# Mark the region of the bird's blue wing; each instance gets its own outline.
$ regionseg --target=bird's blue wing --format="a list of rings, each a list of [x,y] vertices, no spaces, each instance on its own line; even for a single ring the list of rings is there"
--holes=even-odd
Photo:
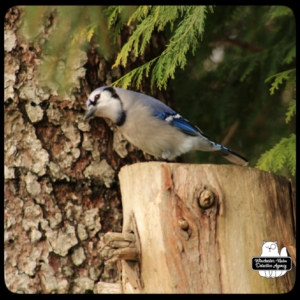
[[[165,121],[171,126],[173,126],[177,128],[186,134],[192,136],[197,136],[202,135],[207,138],[210,138],[204,134],[203,133],[199,128],[194,125],[192,125],[189,121],[185,119],[175,111],[168,106],[162,102],[156,99],[149,97],[146,102],[146,98],[145,101],[146,105],[151,108],[153,116],[160,119]]]
[[[158,111],[153,115],[158,118],[165,121],[169,124],[175,127],[176,127],[186,134],[192,136],[199,136],[199,134],[200,134],[206,137],[206,135],[204,135],[200,129],[193,125],[187,120],[174,111],[169,110],[171,111],[167,112],[163,111],[158,112]]]

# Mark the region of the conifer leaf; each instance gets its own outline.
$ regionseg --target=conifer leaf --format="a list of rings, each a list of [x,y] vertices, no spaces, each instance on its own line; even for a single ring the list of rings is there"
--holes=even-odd
[[[243,82],[246,78],[254,69],[257,65],[258,63],[257,59],[257,55],[255,55],[257,54],[253,55],[253,59],[250,60],[246,69],[240,79],[241,82]]]
[[[296,45],[294,45],[290,50],[283,61],[283,63],[286,63],[287,64],[293,61],[293,60],[296,56]]]
[[[96,25],[92,25],[94,26],[90,26],[92,27],[87,31],[86,38],[88,42],[90,42],[93,36],[95,31]]]
[[[163,30],[167,23],[173,26],[174,21],[178,16],[180,12],[184,18],[178,25],[166,48],[158,58],[153,69],[151,78],[152,88],[155,81],[159,89],[165,88],[169,78],[174,78],[175,71],[177,67],[184,68],[186,64],[186,57],[187,51],[191,50],[194,55],[196,47],[204,32],[204,23],[207,11],[207,6],[152,6],[145,7],[141,6],[133,14],[127,23],[129,24],[136,19],[140,21],[127,43],[123,46],[117,57],[113,67],[120,65],[126,66],[128,58],[128,54],[132,51],[135,56],[139,56],[143,53],[146,46],[150,40],[154,29]],[[140,66],[142,72],[135,71],[128,77],[136,84],[141,82],[140,77],[144,71],[150,69]],[[123,80],[119,79],[117,83],[121,84]],[[212,6],[208,9],[212,10]]]
[[[110,6],[105,10],[105,14],[107,18],[108,28],[111,28],[112,26],[116,21],[118,16],[122,11],[123,7],[121,6]]]
[[[139,86],[142,80],[144,71],[147,77],[149,73],[149,71],[152,65],[158,58],[157,56],[156,58],[155,58],[143,65],[129,72],[117,80],[112,83],[111,86],[116,87],[121,87],[125,89],[133,82],[137,83],[136,84],[136,87],[140,87]]]
[[[296,100],[294,99],[290,101],[287,113],[286,114],[286,123],[287,123],[291,120],[292,116],[294,116],[296,113]]]
[[[258,161],[256,167],[259,169],[263,170],[276,172],[282,169],[286,164],[289,169],[292,175],[295,176],[296,168],[296,134],[291,134],[289,138],[282,138],[279,143],[278,143],[271,149],[263,154]]]
[[[289,7],[285,6],[274,6],[273,11],[271,15],[271,19],[272,19],[283,16],[290,14],[293,14],[292,10]]]
[[[288,80],[291,73],[296,71],[294,70],[296,69],[291,69],[277,74],[270,77],[265,80],[265,82],[267,82],[271,80],[271,79],[275,77],[275,79],[273,83],[271,84],[270,93],[271,95],[274,94],[275,90],[278,89],[279,89],[279,85],[282,84],[283,80]]]

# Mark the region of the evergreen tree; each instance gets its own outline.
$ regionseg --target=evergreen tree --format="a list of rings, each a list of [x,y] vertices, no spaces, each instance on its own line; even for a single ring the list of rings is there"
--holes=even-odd
[[[169,40],[167,47],[160,56],[127,74],[113,84],[126,87],[131,83],[139,85],[142,76],[148,76],[151,68],[152,85],[155,81],[159,88],[165,87],[169,78],[175,79],[171,82],[174,89],[174,95],[181,113],[195,123],[206,133],[218,142],[225,144],[249,158],[251,166],[256,166],[261,169],[273,171],[288,176],[295,176],[296,157],[295,140],[295,121],[292,117],[296,114],[295,95],[295,48],[295,19],[291,9],[283,6],[225,6],[212,8],[197,6],[148,7],[140,6],[129,19],[128,24],[135,20],[138,22],[132,36],[119,53],[115,65],[121,64],[126,65],[128,53],[132,51],[137,55],[142,55],[144,46],[150,39],[150,34],[154,29],[167,31]],[[213,154],[199,153],[186,154],[188,161],[209,162],[224,162]],[[284,123],[285,111],[288,111],[286,120],[289,124]],[[285,135],[290,137],[282,139],[277,145],[276,142]],[[111,17],[117,9],[111,9]],[[267,86],[270,81],[273,86]],[[271,147],[275,148],[266,152]]]
[[[65,15],[67,10],[74,10],[78,13],[67,14],[74,17],[59,21],[57,33],[52,35],[54,52],[62,47],[57,36],[63,36],[60,31],[72,30],[73,42],[68,46],[71,53],[75,43],[81,45],[94,39],[108,57],[117,54],[112,70],[122,70],[125,75],[111,84],[125,88],[138,88],[144,78],[150,76],[152,88],[165,89],[168,83],[172,85],[177,106],[181,114],[195,123],[207,134],[218,142],[222,143],[249,158],[251,166],[280,173],[289,176],[295,176],[295,117],[296,108],[295,101],[295,48],[295,19],[291,9],[284,6],[218,6],[214,7],[200,6],[113,6],[107,8],[101,7],[97,9],[84,8],[89,18],[84,18],[79,7],[57,8],[58,13]],[[165,50],[151,59],[145,59],[147,46],[152,38],[152,33],[164,31],[168,38]],[[187,161],[202,162],[223,162],[222,158],[212,154],[198,152],[186,155]],[[118,52],[114,43],[121,29],[125,24],[129,26],[131,34],[128,40]],[[126,67],[128,61],[139,56],[144,63],[128,71]],[[287,117],[288,124],[285,123],[285,114],[288,110]],[[46,64],[45,69],[55,71]],[[104,15],[107,19],[107,31]],[[44,10],[50,8],[38,8]]]

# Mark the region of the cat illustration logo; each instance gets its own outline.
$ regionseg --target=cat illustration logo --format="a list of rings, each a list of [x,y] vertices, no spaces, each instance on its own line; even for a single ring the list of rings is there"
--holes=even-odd
[[[263,241],[261,257],[252,257],[252,270],[258,270],[260,276],[268,278],[273,278],[283,276],[287,271],[291,270],[292,264],[291,258],[289,257],[285,246],[282,248],[279,255],[278,245],[277,247],[277,241],[271,242],[267,242]]]

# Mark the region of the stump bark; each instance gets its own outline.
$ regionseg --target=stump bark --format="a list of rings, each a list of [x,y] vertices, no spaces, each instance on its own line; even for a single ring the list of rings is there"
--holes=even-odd
[[[123,227],[123,234],[135,234],[136,260],[122,260],[122,285],[124,293],[286,293],[294,287],[296,258],[295,241],[295,198],[290,181],[284,177],[251,168],[228,165],[193,165],[172,163],[151,162],[122,167],[119,175],[121,187],[124,220]],[[263,241],[277,241],[279,252],[282,247],[286,247],[293,263],[292,269],[283,276],[275,278],[261,277],[257,271],[252,270],[251,257],[261,255]]]

